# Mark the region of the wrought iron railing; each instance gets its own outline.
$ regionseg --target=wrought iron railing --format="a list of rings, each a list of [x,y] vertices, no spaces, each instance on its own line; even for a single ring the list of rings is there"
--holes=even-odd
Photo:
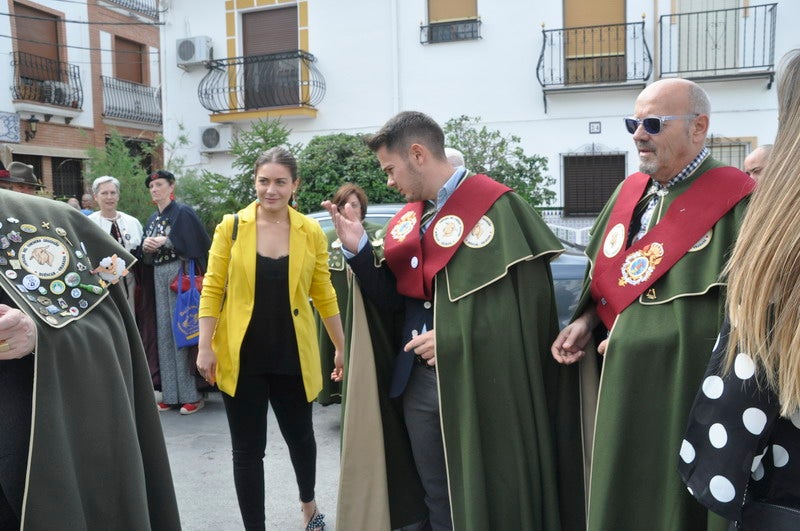
[[[157,19],[159,11],[157,0],[106,0],[107,2],[151,18]]]
[[[677,76],[694,78],[767,74],[774,74],[774,58],[777,3],[746,7],[666,15],[660,16],[660,68],[662,76]]]
[[[12,92],[14,99],[32,101],[81,110],[83,102],[83,90],[78,66],[18,51],[14,51],[12,57],[12,65],[14,69]]]
[[[481,25],[480,19],[468,19],[462,20],[432,23],[428,25],[420,25],[420,43],[425,44],[467,40],[481,39],[480,31]]]
[[[644,21],[629,23],[543,30],[543,43],[537,66],[537,77],[542,87],[625,83],[636,80],[643,81],[647,80],[652,72],[652,57],[644,35]]]
[[[299,50],[274,54],[236,57],[210,61],[207,65],[209,70],[198,86],[198,94],[201,105],[212,112],[227,112],[282,107],[309,107],[313,108],[321,102],[325,94],[325,80],[315,65],[316,59],[312,54]]]
[[[162,124],[161,96],[158,87],[152,87],[129,81],[111,77],[101,76],[103,88],[103,117],[114,118],[156,124]]]

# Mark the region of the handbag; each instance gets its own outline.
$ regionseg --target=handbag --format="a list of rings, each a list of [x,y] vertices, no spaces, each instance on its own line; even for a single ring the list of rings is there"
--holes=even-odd
[[[743,506],[741,521],[736,523],[736,529],[740,529],[746,531],[751,530],[790,531],[794,531],[800,529],[800,509],[775,504],[764,501],[756,500],[747,500]]]
[[[194,261],[190,259],[188,270],[188,288],[185,292],[183,289],[183,282],[177,283],[177,298],[172,322],[173,334],[175,343],[178,348],[183,348],[197,345],[199,341],[199,321],[198,316],[200,300],[200,292],[197,286],[194,265]]]
[[[190,279],[186,274],[185,268],[186,262],[184,262],[180,270],[170,284],[170,289],[174,292],[178,293],[178,283],[181,282],[181,291],[189,291]],[[198,292],[202,292],[202,287],[204,276],[201,274],[195,274],[193,283]],[[189,260],[190,267],[194,268],[195,263],[194,260]]]

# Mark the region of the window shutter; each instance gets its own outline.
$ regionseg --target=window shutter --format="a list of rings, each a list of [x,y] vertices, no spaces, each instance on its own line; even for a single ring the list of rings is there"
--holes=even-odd
[[[430,23],[454,20],[473,19],[477,19],[477,0],[428,0],[428,18]]]

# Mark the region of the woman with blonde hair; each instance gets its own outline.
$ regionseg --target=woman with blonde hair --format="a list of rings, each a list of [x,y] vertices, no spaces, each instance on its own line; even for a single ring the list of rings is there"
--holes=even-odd
[[[799,48],[785,56],[778,86],[779,127],[769,166],[753,194],[726,272],[728,279],[727,319],[714,350],[710,364],[690,415],[688,428],[680,452],[680,471],[691,492],[704,505],[746,529],[800,529],[800,281],[800,152],[800,52]]]

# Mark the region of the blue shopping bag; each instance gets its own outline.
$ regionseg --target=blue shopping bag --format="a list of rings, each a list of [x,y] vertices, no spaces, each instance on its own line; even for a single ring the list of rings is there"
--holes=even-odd
[[[185,284],[180,277],[177,283],[177,297],[172,324],[175,343],[178,348],[196,346],[199,341],[199,321],[198,317],[200,298],[200,293],[196,286],[195,271],[195,260],[188,260],[188,290],[182,291]],[[184,274],[182,270],[178,274],[178,278]]]

